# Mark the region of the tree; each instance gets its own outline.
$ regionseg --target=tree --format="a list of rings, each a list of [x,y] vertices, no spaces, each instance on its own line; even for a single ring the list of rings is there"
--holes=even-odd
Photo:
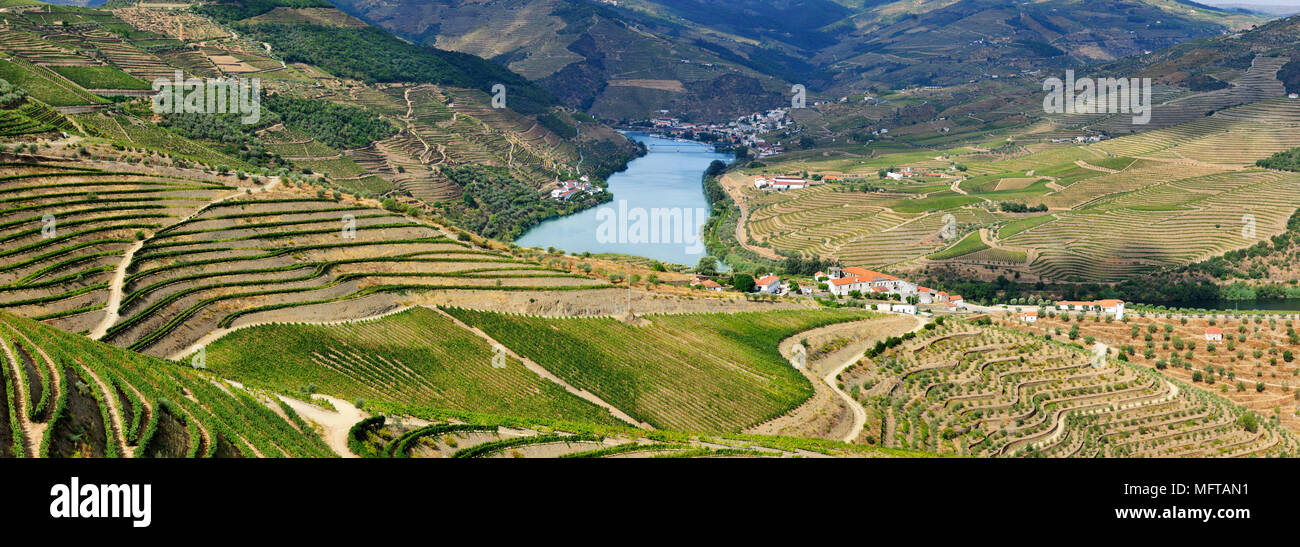
[[[738,291],[746,293],[753,291],[755,284],[753,277],[748,274],[737,274],[732,277],[732,286]]]
[[[1238,419],[1238,424],[1250,433],[1255,433],[1258,429],[1258,419],[1253,412],[1247,412]]]
[[[716,258],[708,255],[701,257],[696,266],[696,273],[707,276],[716,275],[717,271],[718,262]]]

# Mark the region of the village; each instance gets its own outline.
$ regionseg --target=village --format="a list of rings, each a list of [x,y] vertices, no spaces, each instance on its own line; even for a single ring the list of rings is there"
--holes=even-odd
[[[641,124],[651,126],[657,135],[669,138],[702,141],[725,147],[746,147],[758,158],[774,156],[787,150],[782,142],[770,143],[762,135],[773,132],[791,129],[794,125],[793,119],[789,116],[789,109],[781,108],[760,112],[755,112],[725,123],[692,123],[668,116],[668,111],[662,109],[659,116]]]
[[[811,281],[783,278],[774,274],[764,275],[753,281],[753,288],[746,292],[753,295],[803,297],[862,300],[864,306],[874,310],[913,315],[953,314],[958,313],[1012,313],[1019,322],[1029,324],[1037,322],[1041,313],[1093,312],[1120,321],[1125,320],[1126,302],[1118,299],[1105,299],[1093,301],[1058,301],[1054,305],[1038,304],[988,306],[966,302],[963,296],[931,288],[888,274],[860,267],[833,267],[826,271],[816,272]],[[696,276],[690,283],[691,288],[716,292],[726,291],[727,287],[708,276]],[[1214,341],[1222,338],[1222,331],[1212,327],[1205,332],[1206,341]],[[865,301],[878,301],[868,305]]]

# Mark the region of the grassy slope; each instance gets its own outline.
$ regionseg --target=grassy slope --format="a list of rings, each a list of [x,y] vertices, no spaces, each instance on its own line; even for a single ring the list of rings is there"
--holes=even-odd
[[[493,350],[486,342],[432,310],[417,308],[397,315],[364,323],[330,326],[296,325],[267,325],[241,330],[212,344],[207,351],[209,369],[248,384],[292,392],[310,384],[325,393],[350,399],[360,397],[369,400],[529,417],[608,424],[616,422],[610,414],[524,369],[518,361],[509,361],[504,369],[492,367]],[[408,367],[418,379],[400,375],[399,368],[382,360]],[[330,369],[323,363],[348,362],[354,366],[344,369]],[[363,370],[359,356],[364,356],[373,366]],[[332,354],[340,355],[337,361],[325,357]]]
[[[631,326],[611,318],[554,319],[452,309],[448,312],[483,331],[517,352],[532,359],[576,387],[590,391],[634,417],[661,428],[707,431],[734,431],[782,414],[811,396],[811,385],[776,351],[779,341],[803,331],[833,323],[873,317],[867,314],[823,310],[653,316],[649,326]]]

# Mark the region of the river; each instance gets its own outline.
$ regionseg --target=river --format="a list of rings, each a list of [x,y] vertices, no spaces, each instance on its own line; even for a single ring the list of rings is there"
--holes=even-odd
[[[703,191],[702,176],[713,160],[729,162],[734,156],[713,151],[711,147],[701,143],[660,138],[643,133],[627,132],[628,137],[647,144],[648,154],[629,162],[627,170],[610,175],[608,189],[613,195],[613,201],[575,214],[546,221],[526,232],[515,243],[524,247],[554,247],[572,253],[617,253],[646,257],[664,262],[695,266],[706,253],[698,236],[710,209]]]

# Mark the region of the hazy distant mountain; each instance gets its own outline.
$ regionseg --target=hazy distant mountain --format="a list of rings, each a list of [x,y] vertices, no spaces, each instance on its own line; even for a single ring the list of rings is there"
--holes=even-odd
[[[1251,11],[1252,12],[1283,16],[1292,15],[1300,13],[1300,2],[1294,2],[1289,0],[1284,3],[1274,3],[1276,4],[1265,3],[1261,0],[1254,2],[1229,2],[1225,3],[1211,2],[1214,6],[1226,9]]]
[[[708,118],[743,113],[765,104],[778,105],[793,83],[805,84],[811,91],[837,94],[874,87],[891,88],[912,85],[949,85],[1002,73],[1098,63],[1244,28],[1267,18],[1180,0],[1052,0],[1018,3],[996,0],[736,0],[723,3],[704,0],[627,0],[601,2],[576,0],[332,0],[343,10],[413,41],[490,58],[539,83],[566,102],[608,119],[639,118],[663,109],[689,117]]]

